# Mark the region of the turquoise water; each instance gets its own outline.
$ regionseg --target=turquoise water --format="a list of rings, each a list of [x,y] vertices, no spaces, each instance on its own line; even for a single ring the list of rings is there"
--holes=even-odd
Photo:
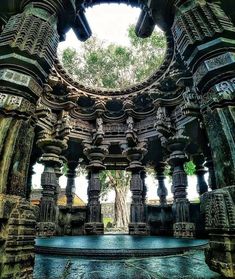
[[[154,249],[169,248],[186,247],[190,246],[190,247],[207,244],[207,240],[178,239],[171,237],[167,237],[145,236],[141,237],[137,236],[121,235],[104,235],[100,236],[69,236],[46,238],[40,238],[36,239],[36,245],[40,246],[55,247],[71,248],[90,249]]]

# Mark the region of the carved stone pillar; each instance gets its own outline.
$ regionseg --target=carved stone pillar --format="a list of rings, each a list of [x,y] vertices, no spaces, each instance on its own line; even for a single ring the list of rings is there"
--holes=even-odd
[[[198,193],[200,196],[205,193],[208,192],[208,186],[205,180],[204,175],[207,171],[205,169],[203,163],[204,165],[204,156],[202,154],[198,154],[193,156],[193,161],[196,166],[196,171],[195,173],[197,177],[197,189]]]
[[[126,171],[131,171],[132,175],[130,183],[130,189],[132,193],[132,198],[130,215],[129,234],[134,235],[145,235],[149,234],[149,229],[146,223],[146,211],[145,198],[142,198],[145,196],[144,192],[145,192],[143,180],[143,168],[141,161],[143,157],[146,152],[145,145],[141,146],[131,148],[127,148],[124,152],[130,162],[130,164]]]
[[[187,179],[187,175],[184,170],[184,164],[187,160],[187,156],[185,155],[184,150],[187,144],[188,138],[181,135],[177,135],[170,138],[168,142],[168,148],[171,152],[170,156],[169,161],[173,169],[173,176],[172,174],[173,186],[174,202],[172,207],[174,218],[174,223],[173,228],[174,232],[174,236],[179,237],[194,237],[195,229],[195,225],[190,222],[190,215],[189,208],[190,204],[187,198],[187,193],[186,189],[188,184]]]
[[[146,204],[147,187],[145,182],[146,176],[146,172],[144,169],[141,173],[141,177],[143,185],[142,198],[143,204]]]
[[[102,220],[100,198],[100,193],[101,187],[99,177],[99,170],[95,169],[91,169],[89,172],[88,177],[89,181],[88,192],[88,221],[85,225],[85,230],[86,234],[93,234],[97,235],[99,234],[103,234],[104,226]]]
[[[78,163],[73,161],[74,162],[70,162],[69,160],[68,165],[68,170],[66,175],[67,177],[66,195],[67,201],[67,206],[72,206],[73,204],[74,197],[75,191],[75,186],[76,170]]]
[[[158,186],[157,193],[160,201],[160,205],[163,206],[167,204],[167,202],[166,198],[168,194],[167,187],[166,189],[165,182],[165,174],[164,176],[165,164],[163,163],[155,167],[156,175],[156,177],[158,181]]]
[[[88,211],[87,222],[85,225],[85,234],[95,235],[99,235],[104,233],[104,225],[102,221],[100,198],[100,193],[101,187],[100,183],[99,176],[100,171],[104,170],[105,168],[102,162],[107,154],[108,154],[108,150],[107,146],[103,145],[97,146],[93,146],[88,143],[85,143],[84,153],[90,161],[90,163],[87,168],[88,172],[88,178],[89,182],[88,187]]]
[[[53,138],[49,135],[41,133],[42,135],[37,142],[37,145],[42,149],[43,153],[40,162],[44,164],[44,170],[41,177],[42,195],[40,205],[40,221],[37,226],[37,232],[39,236],[48,236],[56,234],[58,213],[57,204],[59,183],[58,181],[61,174],[60,170],[58,176],[58,169],[62,166],[63,162],[60,156],[62,150],[66,149],[67,147],[66,141],[61,140]]]
[[[147,209],[146,202],[147,190],[147,186],[145,182],[146,176],[146,171],[144,170],[140,173],[141,175],[141,177],[143,185],[142,198],[142,202],[144,206],[144,219],[143,217],[144,222],[148,223],[147,222]]]
[[[1,0],[1,13],[3,8],[5,13],[4,18],[1,15],[0,50],[0,132],[0,155],[1,159],[0,166],[0,171],[1,175],[0,180],[0,207],[2,210],[0,218],[0,222],[5,225],[0,227],[0,233],[1,237],[0,246],[1,255],[0,274],[0,278],[32,278],[33,262],[34,254],[35,220],[31,204],[25,200],[27,194],[27,175],[34,136],[34,129],[36,104],[43,90],[43,85],[47,78],[55,58],[59,37],[57,29],[58,15],[63,4],[59,5],[59,1],[34,1],[34,5],[30,4],[31,1],[13,1],[10,5],[8,0]]]
[[[235,95],[235,62],[234,57],[235,53],[234,49],[235,45],[234,38],[235,34],[234,15],[231,1],[225,1],[194,1],[185,3],[182,1],[177,1],[178,5],[172,29],[176,47],[184,62],[191,71],[195,88],[200,99],[200,105],[203,121],[207,132],[214,165],[217,188],[224,188],[214,190],[208,193],[207,205],[205,205],[206,211],[206,221],[210,239],[209,248],[206,254],[206,261],[211,269],[220,273],[227,277],[235,278],[235,231],[233,214],[235,205],[235,151],[234,153],[235,140],[233,131],[235,131],[235,109],[234,105]]]

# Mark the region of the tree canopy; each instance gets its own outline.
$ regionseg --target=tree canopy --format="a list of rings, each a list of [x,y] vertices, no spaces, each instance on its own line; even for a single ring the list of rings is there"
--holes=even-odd
[[[112,43],[108,44],[95,37],[92,37],[83,44],[81,49],[77,50],[71,47],[67,48],[59,55],[65,68],[68,72],[70,74],[81,83],[88,86],[101,88],[114,89],[121,89],[143,81],[153,74],[163,61],[166,45],[166,41],[163,32],[159,31],[154,31],[151,37],[143,39],[137,37],[134,30],[134,26],[130,26],[128,30],[128,37],[130,42],[129,46],[118,45]]]

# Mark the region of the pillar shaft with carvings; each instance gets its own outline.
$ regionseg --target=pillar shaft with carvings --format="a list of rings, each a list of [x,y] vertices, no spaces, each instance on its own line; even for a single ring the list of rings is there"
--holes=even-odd
[[[47,78],[56,56],[57,47],[59,42],[59,37],[57,29],[58,17],[61,11],[63,4],[59,5],[59,1],[38,1],[32,5],[31,1],[14,1],[9,5],[9,1],[3,0],[0,7],[5,7],[5,12],[4,19],[1,15],[0,52],[0,131],[0,158],[1,156],[0,169],[1,174],[0,183],[0,204],[1,208],[5,208],[4,203],[10,205],[6,209],[9,213],[4,213],[4,209],[0,219],[4,216],[4,226],[0,228],[0,234],[5,237],[1,240],[0,248],[2,255],[0,274],[0,278],[32,278],[34,247],[33,239],[35,236],[35,221],[34,212],[30,204],[24,200],[27,195],[28,198],[27,183],[27,174],[34,137],[34,131],[36,116],[35,114],[36,104],[43,91],[43,85]],[[21,248],[27,244],[27,250]],[[12,223],[13,215],[15,219]],[[14,234],[10,233],[11,230]]]
[[[165,174],[164,176],[165,164],[163,163],[155,167],[156,175],[156,177],[158,181],[158,187],[157,192],[159,199],[161,207],[167,204],[167,199],[168,191],[165,185]]]
[[[108,153],[108,149],[107,146],[101,144],[99,137],[95,138],[99,140],[99,146],[95,146],[88,143],[84,143],[84,153],[88,158],[90,162],[87,167],[88,173],[88,211],[87,222],[85,225],[85,233],[88,234],[93,235],[104,234],[104,225],[102,219],[101,213],[100,194],[101,186],[99,176],[100,171],[104,170],[105,168],[103,164],[103,160]]]
[[[67,206],[72,206],[73,204],[75,192],[75,186],[76,170],[78,163],[76,162],[68,162],[68,168],[66,176],[67,176],[66,196],[67,200]]]
[[[172,206],[174,218],[174,227],[173,225],[174,232],[174,236],[179,237],[194,237],[195,228],[194,224],[190,222],[190,204],[187,198],[187,186],[188,184],[187,179],[187,175],[184,170],[184,164],[187,159],[187,157],[184,151],[186,146],[187,146],[188,138],[180,134],[176,134],[175,136],[169,138],[168,143],[168,148],[170,152],[169,162],[172,167],[173,171],[172,177],[174,201]]]
[[[130,162],[130,164],[126,171],[131,171],[132,176],[130,183],[130,189],[132,193],[132,197],[130,217],[129,234],[134,235],[146,235],[150,232],[146,223],[146,212],[145,195],[146,189],[144,189],[145,185],[143,180],[143,176],[144,168],[141,161],[146,153],[146,143],[137,143],[137,147],[132,147],[125,149],[123,153],[125,154]],[[131,141],[131,135],[130,131],[126,131],[128,132],[127,136],[130,136],[129,141]]]
[[[187,1],[187,3],[180,1],[176,2],[177,7],[172,30],[176,47],[182,59],[187,67],[191,71],[193,78],[194,86],[200,99],[200,107],[204,124],[208,137],[214,165],[217,189],[208,193],[205,207],[206,209],[206,227],[210,235],[209,248],[206,253],[206,261],[211,269],[220,273],[227,277],[235,278],[235,224],[234,205],[235,195],[235,154],[234,149],[235,143],[235,139],[231,131],[235,131],[235,70],[234,50],[235,44],[234,38],[235,34],[234,15],[232,9],[232,2],[223,0],[221,1]]]
[[[40,160],[41,163],[44,164],[44,170],[41,177],[42,195],[40,205],[40,221],[37,226],[38,235],[43,236],[48,236],[56,234],[58,213],[57,204],[58,197],[59,181],[58,168],[62,167],[63,163],[61,159],[60,155],[63,150],[67,148],[66,141],[61,140],[53,138],[49,135],[43,135],[42,138],[37,141],[37,145],[43,150],[43,154]]]

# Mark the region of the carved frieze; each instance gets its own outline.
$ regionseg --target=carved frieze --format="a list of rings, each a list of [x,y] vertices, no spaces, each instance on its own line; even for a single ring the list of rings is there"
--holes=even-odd
[[[173,36],[178,50],[182,57],[185,57],[186,54],[191,55],[189,51],[192,47],[202,43],[207,39],[211,39],[217,34],[221,34],[225,31],[231,32],[235,32],[235,28],[232,22],[219,5],[213,3],[203,2],[196,5],[190,9],[179,10],[179,13],[177,13],[172,29]]]
[[[12,111],[17,111],[26,113],[33,114],[35,110],[35,105],[34,105],[30,102],[22,97],[14,95],[4,93],[0,93],[0,108],[5,110]]]

